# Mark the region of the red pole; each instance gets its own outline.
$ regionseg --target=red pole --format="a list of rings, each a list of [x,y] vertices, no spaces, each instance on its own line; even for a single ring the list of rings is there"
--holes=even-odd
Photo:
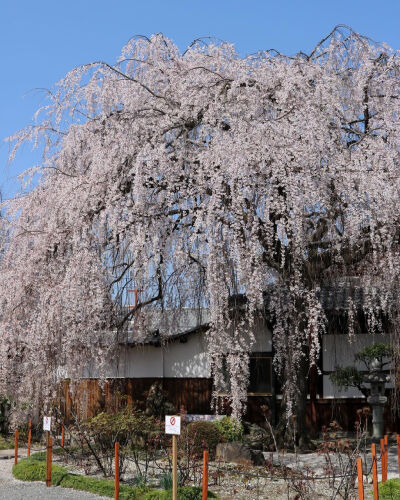
[[[16,465],[18,462],[18,429],[15,430],[14,448],[14,464]]]
[[[382,478],[382,482],[386,482],[387,481],[388,463],[388,437],[386,434],[384,437],[384,455],[385,459],[384,461],[385,465],[384,470],[384,475]]]
[[[46,485],[47,487],[51,486],[52,460],[52,438],[49,434],[49,431],[47,434],[47,457],[46,478]]]
[[[385,446],[384,439],[380,439],[381,458],[381,480],[383,484],[386,481],[385,476]]]
[[[376,445],[372,443],[371,447],[372,457],[372,461],[373,481],[373,486],[374,500],[379,500],[378,483],[377,464],[376,449]]]
[[[119,479],[120,481],[119,456],[120,446],[118,442],[116,442],[115,445],[115,500],[119,500]]]
[[[61,429],[61,447],[64,448],[64,425],[62,422]]]
[[[398,461],[399,477],[400,475],[400,436],[398,433],[397,436],[397,449]]]
[[[32,425],[32,421],[30,418],[28,426],[28,434],[27,451],[27,455],[29,458],[30,454],[31,446],[31,441]]]
[[[364,500],[364,492],[363,479],[362,460],[361,458],[357,458],[357,463],[358,483],[358,500]]]
[[[208,494],[208,470],[209,454],[208,450],[204,450],[203,453],[203,471],[202,492],[202,500],[207,500]]]

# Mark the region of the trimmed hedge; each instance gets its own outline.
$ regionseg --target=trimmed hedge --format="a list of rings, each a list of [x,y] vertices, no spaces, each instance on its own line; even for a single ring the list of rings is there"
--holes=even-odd
[[[52,464],[52,485],[95,493],[107,497],[114,498],[114,481],[110,480],[93,478],[71,473],[64,467],[58,465]],[[14,466],[12,471],[15,478],[25,481],[45,481],[46,475],[45,452],[40,452],[21,460]],[[173,497],[171,491],[160,490],[142,489],[133,486],[121,485],[120,486],[120,500],[169,500]],[[179,500],[201,500],[202,496],[201,489],[196,487],[183,487],[178,489]],[[208,498],[217,498],[213,493],[209,492]]]

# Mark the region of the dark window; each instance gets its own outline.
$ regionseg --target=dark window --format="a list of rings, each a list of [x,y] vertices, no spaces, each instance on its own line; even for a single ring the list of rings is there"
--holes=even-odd
[[[272,358],[264,353],[252,353],[250,357],[250,362],[249,366],[250,372],[248,392],[250,395],[263,394],[272,394]]]
[[[272,391],[272,357],[270,353],[254,353],[250,354],[249,367],[250,374],[249,379],[248,393],[250,396],[255,395],[271,395]],[[219,388],[219,394],[224,395],[230,393],[230,381],[226,361],[224,358],[223,363],[224,382],[223,387]]]

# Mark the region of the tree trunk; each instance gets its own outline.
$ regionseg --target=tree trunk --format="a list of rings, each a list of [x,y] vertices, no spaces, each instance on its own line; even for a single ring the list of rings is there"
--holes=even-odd
[[[287,412],[287,404],[288,398],[286,394],[283,394],[282,402],[279,413],[277,425],[275,430],[278,447],[291,450],[298,449],[302,451],[315,449],[315,446],[311,440],[311,430],[307,425],[307,402],[308,384],[309,362],[308,358],[304,356],[297,371],[297,384],[296,382],[297,392],[292,407],[292,415],[288,417]]]

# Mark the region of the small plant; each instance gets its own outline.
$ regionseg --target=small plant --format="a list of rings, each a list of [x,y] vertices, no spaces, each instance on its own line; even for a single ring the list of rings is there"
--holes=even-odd
[[[220,433],[224,440],[228,442],[239,441],[242,439],[244,430],[243,425],[241,422],[234,418],[229,416],[227,416],[215,422],[216,427],[219,429]]]
[[[160,484],[160,488],[164,489],[165,490],[171,490],[173,486],[172,475],[170,472],[168,472],[161,477]]]

